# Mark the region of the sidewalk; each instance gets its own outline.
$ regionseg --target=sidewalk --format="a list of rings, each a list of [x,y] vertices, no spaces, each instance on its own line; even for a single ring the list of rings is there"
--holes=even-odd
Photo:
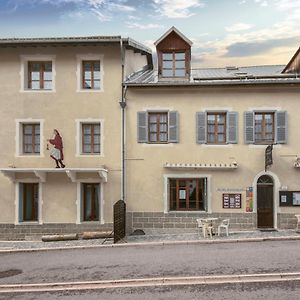
[[[122,246],[145,245],[148,243],[155,244],[155,243],[159,244],[190,243],[216,243],[229,242],[263,241],[280,239],[289,240],[300,239],[300,232],[298,233],[294,230],[282,230],[266,232],[257,231],[243,231],[231,232],[228,238],[224,235],[220,237],[216,236],[212,238],[204,238],[198,234],[172,234],[150,235],[130,236],[126,237],[127,244],[117,244]],[[104,244],[104,239],[94,239],[90,240],[83,240],[65,241],[53,242],[31,241],[0,241],[0,252],[6,252],[22,250],[54,249],[77,248],[89,248],[105,246],[112,246],[114,240],[108,239]]]

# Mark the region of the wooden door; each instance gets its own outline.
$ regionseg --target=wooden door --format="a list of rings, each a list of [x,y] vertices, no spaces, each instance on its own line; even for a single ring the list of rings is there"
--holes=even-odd
[[[271,177],[266,175],[262,175],[258,180],[257,185],[257,224],[258,228],[272,228],[274,227],[273,208],[273,181]]]

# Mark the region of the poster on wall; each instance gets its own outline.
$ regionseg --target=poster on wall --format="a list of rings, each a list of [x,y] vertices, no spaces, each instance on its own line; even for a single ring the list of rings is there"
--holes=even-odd
[[[246,212],[253,212],[253,187],[247,187],[246,190]]]
[[[241,207],[241,194],[223,194],[223,208],[229,208],[240,209]]]

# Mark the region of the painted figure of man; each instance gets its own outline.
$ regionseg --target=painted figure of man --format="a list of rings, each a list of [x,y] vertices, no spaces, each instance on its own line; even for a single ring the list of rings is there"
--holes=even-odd
[[[54,148],[52,150],[51,148],[50,157],[55,160],[56,164],[56,168],[65,168],[65,166],[63,162],[64,157],[63,152],[63,145],[62,138],[59,133],[57,129],[54,129],[54,137],[53,139],[49,139],[47,140],[50,144],[54,145]]]

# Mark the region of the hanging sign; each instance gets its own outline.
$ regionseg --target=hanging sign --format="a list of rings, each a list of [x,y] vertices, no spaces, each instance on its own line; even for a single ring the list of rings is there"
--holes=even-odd
[[[265,171],[267,171],[268,166],[272,165],[273,163],[272,152],[273,148],[273,144],[269,145],[268,145],[265,151]]]

